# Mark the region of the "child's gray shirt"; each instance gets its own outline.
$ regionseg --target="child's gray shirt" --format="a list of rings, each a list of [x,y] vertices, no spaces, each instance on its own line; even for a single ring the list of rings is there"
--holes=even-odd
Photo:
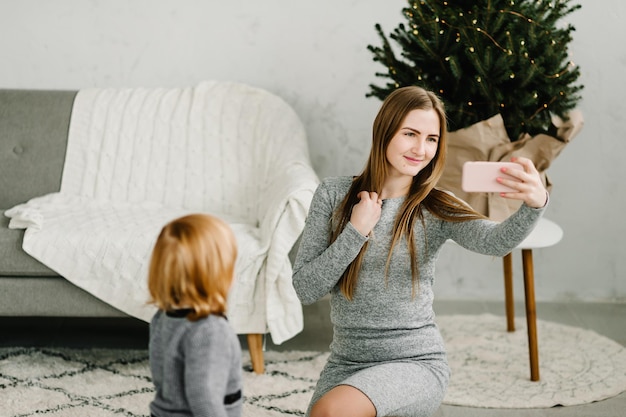
[[[154,316],[150,325],[150,339],[149,346],[151,375],[156,388],[155,398],[150,405],[150,412],[157,417],[183,416],[240,417],[242,409],[242,384],[241,349],[238,338],[224,316],[212,315],[194,322],[188,320],[184,317],[173,317],[159,310]]]

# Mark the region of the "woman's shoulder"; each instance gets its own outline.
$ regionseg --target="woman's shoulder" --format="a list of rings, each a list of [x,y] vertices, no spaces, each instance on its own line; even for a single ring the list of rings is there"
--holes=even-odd
[[[461,206],[470,209],[472,209],[470,205],[451,191],[450,190],[438,187],[436,187],[430,192],[434,195],[439,197],[438,200],[442,200],[447,206],[456,207]]]
[[[430,216],[438,220],[458,222],[465,220],[480,219],[485,217],[477,212],[466,202],[447,189],[433,188],[425,201],[423,208]]]
[[[354,177],[348,176],[332,176],[324,178],[321,182],[318,189],[328,195],[334,198],[339,197],[343,198],[347,193],[353,181]]]
[[[331,176],[329,177],[325,177],[321,182],[325,187],[331,189],[335,188],[342,189],[348,189],[352,183],[355,177],[351,176]]]

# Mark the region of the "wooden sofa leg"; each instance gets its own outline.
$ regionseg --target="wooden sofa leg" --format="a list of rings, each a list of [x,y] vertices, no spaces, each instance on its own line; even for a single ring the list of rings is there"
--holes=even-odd
[[[260,374],[264,373],[263,343],[263,334],[247,334],[247,341],[250,354],[253,372]]]

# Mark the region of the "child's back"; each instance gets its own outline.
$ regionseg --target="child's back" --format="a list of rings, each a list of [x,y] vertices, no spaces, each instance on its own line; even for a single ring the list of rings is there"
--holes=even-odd
[[[150,330],[150,363],[153,381],[157,390],[155,398],[149,407],[154,416],[221,416],[224,409],[227,417],[237,417],[241,415],[242,402],[241,350],[238,338],[223,316],[212,315],[194,322],[187,320],[184,316],[185,310],[178,310],[173,313],[158,312],[152,320]]]

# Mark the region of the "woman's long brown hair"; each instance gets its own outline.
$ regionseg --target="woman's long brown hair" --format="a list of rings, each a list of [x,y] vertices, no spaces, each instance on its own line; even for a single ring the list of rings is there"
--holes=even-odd
[[[381,193],[384,182],[388,175],[389,166],[386,156],[386,150],[392,138],[401,127],[406,116],[413,110],[435,110],[439,117],[440,125],[440,137],[437,151],[432,161],[414,177],[408,194],[395,220],[394,231],[386,264],[385,275],[387,274],[393,249],[402,236],[406,237],[411,261],[412,285],[412,294],[415,295],[415,286],[419,284],[419,275],[417,255],[414,239],[414,222],[417,217],[423,223],[422,209],[426,209],[434,215],[444,220],[457,222],[484,217],[450,194],[435,188],[444,170],[447,147],[447,124],[445,112],[442,102],[434,93],[415,86],[410,86],[394,90],[384,101],[374,121],[373,127],[372,148],[363,172],[355,178],[346,196],[334,214],[331,237],[331,243],[335,240],[350,220],[353,206],[358,203],[357,193],[365,191]],[[351,300],[355,291],[362,262],[368,243],[366,242],[357,256],[344,273],[339,282],[340,288],[345,297]]]

